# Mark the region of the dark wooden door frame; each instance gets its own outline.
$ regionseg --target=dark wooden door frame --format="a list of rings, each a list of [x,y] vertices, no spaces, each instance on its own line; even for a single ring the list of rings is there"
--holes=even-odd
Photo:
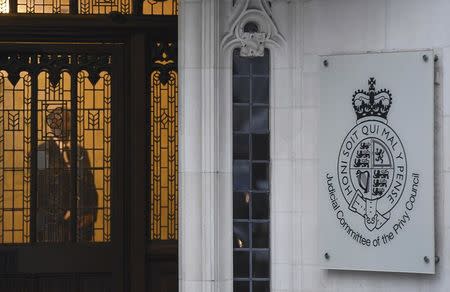
[[[122,90],[124,95],[122,107],[124,120],[119,122],[123,125],[125,135],[123,145],[123,165],[114,166],[127,168],[126,175],[123,179],[123,227],[121,232],[123,236],[123,257],[118,267],[121,277],[119,287],[113,287],[113,291],[131,291],[142,292],[146,290],[146,260],[148,245],[148,240],[146,236],[146,209],[147,199],[145,158],[147,149],[146,132],[146,101],[149,97],[147,78],[149,72],[150,50],[149,45],[151,40],[171,41],[177,42],[177,16],[139,16],[115,14],[109,15],[10,15],[0,16],[0,46],[8,44],[32,44],[39,47],[42,42],[65,45],[69,43],[77,44],[120,44],[123,48],[123,73],[123,86]]]

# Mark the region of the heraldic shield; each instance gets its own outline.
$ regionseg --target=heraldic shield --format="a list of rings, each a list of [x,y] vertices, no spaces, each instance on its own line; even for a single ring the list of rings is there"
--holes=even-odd
[[[368,80],[369,91],[357,90],[353,95],[353,107],[357,117],[357,124],[348,133],[341,146],[338,161],[338,167],[339,185],[350,210],[363,217],[366,228],[370,231],[381,228],[390,218],[390,213],[400,199],[404,189],[407,175],[406,155],[401,140],[393,129],[388,125],[387,118],[392,102],[392,94],[387,89],[375,90],[376,81],[373,77]]]

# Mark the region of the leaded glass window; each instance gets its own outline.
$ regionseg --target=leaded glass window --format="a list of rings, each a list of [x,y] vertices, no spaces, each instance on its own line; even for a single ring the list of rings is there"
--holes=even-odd
[[[270,164],[269,94],[270,75],[269,70],[269,50],[265,50],[264,57],[249,58],[240,56],[240,51],[236,49],[233,56],[233,230],[234,292],[257,292],[270,290],[270,179],[269,174]]]
[[[125,14],[130,14],[132,11],[132,0],[78,0],[78,14],[107,14],[111,12],[119,12]]]
[[[143,0],[143,14],[146,15],[177,15],[178,13],[178,0],[161,1],[159,0]]]
[[[178,0],[74,0],[0,0],[0,13],[6,14],[12,12],[34,14],[34,13],[41,14],[41,13],[52,14],[108,14],[112,12],[117,12],[123,14],[152,15],[164,15],[173,16],[178,14]]]
[[[166,42],[157,42],[152,44],[152,63],[148,81],[150,90],[148,117],[149,154],[148,161],[148,186],[150,194],[149,214],[150,228],[150,240],[178,240],[178,234],[178,76],[176,68],[176,57],[177,51],[174,43]]]
[[[111,240],[111,78],[110,72],[111,57],[106,55],[99,56],[93,55],[26,53],[2,53],[0,60],[0,243],[56,242],[81,241],[107,242]]]
[[[178,5],[178,1],[150,1],[154,10],[143,15],[144,0],[97,1],[93,0],[0,0],[0,23],[3,27],[0,55],[0,262],[5,264],[0,266],[0,291],[130,291],[177,291],[178,252],[178,128],[178,80],[175,44],[177,28],[176,5],[169,9],[158,5],[169,3]]]
[[[56,14],[65,13],[69,13],[69,0],[17,0],[17,13],[52,13]]]

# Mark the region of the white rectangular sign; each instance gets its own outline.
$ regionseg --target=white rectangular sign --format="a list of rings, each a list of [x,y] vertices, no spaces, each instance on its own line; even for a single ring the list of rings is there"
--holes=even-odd
[[[433,51],[416,51],[409,52],[326,56],[322,58],[320,93],[321,91],[319,154],[320,159],[319,178],[319,252],[320,262],[323,268],[357,270],[424,273],[435,273],[434,234],[434,144]]]

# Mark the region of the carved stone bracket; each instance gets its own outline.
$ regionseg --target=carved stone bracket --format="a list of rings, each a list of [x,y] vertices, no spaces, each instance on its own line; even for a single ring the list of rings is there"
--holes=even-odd
[[[240,54],[243,57],[260,57],[264,56],[264,50],[266,38],[266,33],[250,33],[244,32],[246,33],[243,33],[240,39],[242,45],[241,49]]]

